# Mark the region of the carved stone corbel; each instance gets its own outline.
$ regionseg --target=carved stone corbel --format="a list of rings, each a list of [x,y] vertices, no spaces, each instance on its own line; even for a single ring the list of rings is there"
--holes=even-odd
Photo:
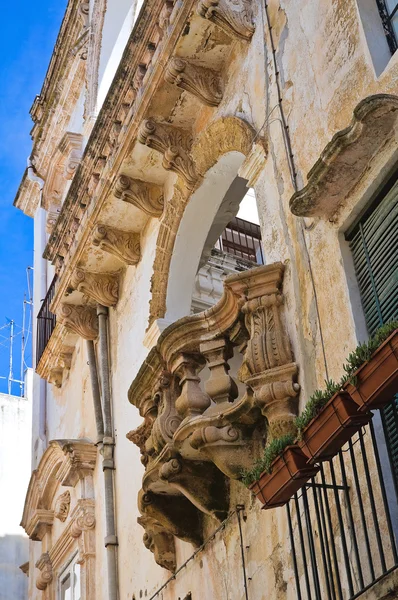
[[[245,321],[250,337],[248,341],[243,364],[240,370],[240,378],[252,388],[256,405],[260,408],[268,423],[268,439],[287,433],[294,432],[294,419],[297,413],[297,396],[300,386],[294,380],[297,374],[297,366],[293,361],[289,341],[284,331],[280,316],[280,309],[283,302],[282,294],[276,291],[272,293],[261,295],[261,288],[242,306],[242,311],[245,315]]]
[[[202,512],[222,521],[226,518],[228,513],[229,499],[228,489],[225,478],[213,464],[204,462],[196,462],[184,460],[180,457],[173,457],[161,466],[159,473],[160,479],[164,480],[168,482],[186,496],[190,502]]]
[[[71,366],[74,348],[68,346],[64,346],[61,351],[60,356],[59,364],[62,369],[70,370]]]
[[[71,286],[78,291],[102,305],[109,307],[117,305],[118,295],[119,284],[117,275],[108,275],[88,272],[81,269],[77,268],[72,275],[71,280]]]
[[[95,516],[94,504],[88,504],[87,500],[81,508],[81,512],[77,518],[74,521],[71,528],[71,536],[75,538],[79,537],[83,531],[94,529],[96,521]]]
[[[140,238],[139,234],[122,231],[105,225],[97,225],[92,239],[93,245],[100,247],[104,251],[114,255],[123,262],[129,265],[136,265],[139,261],[141,256],[140,247]]]
[[[221,77],[214,71],[204,67],[198,66],[192,61],[175,57],[169,61],[166,68],[165,75],[165,80],[170,83],[176,85],[197,97],[201,102],[209,106],[214,107],[219,105],[222,99],[223,94]]]
[[[160,217],[163,211],[164,204],[163,191],[161,187],[155,184],[145,182],[133,179],[125,175],[120,175],[118,178],[114,187],[114,195],[118,198],[133,205],[151,217]]]
[[[88,340],[93,340],[97,338],[98,334],[98,318],[95,309],[89,307],[69,304],[62,304],[61,307],[60,312],[57,316],[67,329]]]
[[[222,29],[229,35],[245,40],[250,40],[254,32],[255,28],[253,22],[252,9],[250,0],[200,0],[197,7],[197,11],[200,16],[209,20]]]
[[[55,518],[59,519],[61,522],[65,522],[68,516],[70,507],[71,498],[69,490],[67,490],[57,498],[55,505],[54,514]]]
[[[175,573],[176,567],[176,557],[174,536],[165,530],[163,526],[154,519],[145,516],[137,517],[137,522],[145,529],[145,533],[143,537],[144,544],[154,555],[156,563],[168,570]]]
[[[138,507],[142,515],[152,518],[163,526],[164,530],[173,535],[196,546],[200,546],[203,542],[202,525],[202,518],[201,514],[198,510],[185,496],[160,494],[156,494],[150,491],[145,492],[141,489],[138,495]]]
[[[42,591],[46,590],[47,586],[52,582],[53,578],[53,569],[51,560],[48,552],[42,554],[36,563],[36,567],[40,572],[36,580],[36,588]]]
[[[51,369],[50,374],[49,372],[48,382],[54,385],[58,388],[62,388],[63,376],[63,369],[60,367],[56,367]]]
[[[190,151],[192,143],[192,136],[183,130],[167,124],[159,123],[149,118],[149,120],[144,120],[139,129],[138,138],[139,142],[163,154],[163,167],[167,170],[173,171],[185,180],[186,184],[190,188],[194,186],[198,178],[194,164],[190,155]]]

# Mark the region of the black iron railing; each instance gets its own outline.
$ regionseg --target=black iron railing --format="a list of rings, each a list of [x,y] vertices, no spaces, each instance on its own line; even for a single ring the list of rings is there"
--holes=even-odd
[[[216,244],[216,248],[224,252],[227,252],[246,260],[249,260],[258,264],[264,264],[264,259],[261,244],[261,231],[258,225],[235,216],[227,226]]]
[[[36,349],[36,366],[38,365],[41,358],[56,325],[56,315],[51,312],[49,308],[55,293],[55,287],[57,276],[54,276],[37,316],[37,326]]]
[[[287,512],[293,564],[298,600],[353,600],[387,574],[398,567],[398,523],[397,500],[388,455],[385,450],[381,424],[376,413],[374,422],[361,431],[330,461],[321,464],[319,473],[287,504]]]
[[[387,2],[387,0],[376,0],[382,22],[387,41],[391,54],[395,53],[398,47],[398,43],[396,34],[394,28],[393,21],[397,18],[398,10],[398,2]]]

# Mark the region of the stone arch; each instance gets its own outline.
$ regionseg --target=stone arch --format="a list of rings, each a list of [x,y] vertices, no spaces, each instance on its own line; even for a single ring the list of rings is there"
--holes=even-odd
[[[238,154],[242,156],[242,162],[250,154],[255,138],[255,131],[249,123],[237,117],[222,117],[212,123],[194,139],[191,154],[200,178],[193,192],[186,191],[186,189],[176,185],[172,199],[166,204],[159,231],[151,285],[151,292],[149,326],[156,320],[165,317],[167,308],[166,304],[171,262],[177,234],[179,230],[187,204],[203,183],[206,174],[224,156],[228,154]]]

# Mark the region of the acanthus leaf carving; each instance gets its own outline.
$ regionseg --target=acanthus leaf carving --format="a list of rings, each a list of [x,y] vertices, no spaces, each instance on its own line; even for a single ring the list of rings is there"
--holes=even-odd
[[[118,300],[118,296],[119,284],[117,275],[108,275],[88,272],[78,268],[74,272],[71,278],[71,286],[88,297],[103,305],[108,307],[115,306]]]
[[[120,175],[118,178],[114,187],[114,195],[118,198],[135,206],[151,217],[160,217],[163,211],[164,202],[162,189],[158,185],[133,179],[125,175]]]
[[[62,522],[65,522],[68,516],[71,502],[71,498],[69,490],[67,490],[57,498],[55,505],[54,516]]]
[[[166,68],[165,75],[165,80],[170,83],[174,84],[197,97],[200,101],[209,106],[214,107],[219,105],[222,99],[222,88],[221,77],[214,71],[210,69],[196,65],[191,61],[183,59],[174,56],[169,62]]]
[[[156,122],[153,119],[143,120],[139,129],[138,138],[139,142],[163,154],[163,167],[176,173],[184,180],[190,189],[194,186],[198,178],[195,167],[190,152],[192,141],[192,136],[187,132],[181,129],[168,124]]]
[[[126,264],[131,265],[136,265],[139,261],[141,256],[140,245],[140,238],[139,234],[122,231],[105,225],[100,224],[96,226],[92,240],[93,244],[104,251],[114,255],[120,260]]]
[[[209,20],[222,29],[228,34],[241,39],[249,41],[253,35],[255,28],[253,22],[252,9],[250,0],[200,0],[198,4],[197,11],[200,16]]]
[[[64,303],[61,307],[58,317],[67,329],[88,340],[93,340],[97,338],[98,334],[98,318],[95,309],[85,306],[68,304]]]

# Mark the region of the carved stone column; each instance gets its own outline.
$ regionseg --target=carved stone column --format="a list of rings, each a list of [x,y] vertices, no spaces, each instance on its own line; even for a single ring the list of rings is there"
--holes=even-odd
[[[200,415],[211,405],[211,400],[209,396],[200,389],[200,378],[196,375],[203,364],[199,357],[185,354],[181,354],[173,366],[173,371],[180,379],[181,393],[175,402],[175,406],[178,413],[183,419]]]
[[[92,239],[93,245],[98,246],[102,250],[115,256],[124,263],[130,265],[136,265],[139,261],[141,256],[140,245],[140,238],[139,234],[126,232],[104,225],[97,225]]]
[[[165,75],[165,80],[170,83],[174,84],[192,94],[205,104],[212,107],[218,106],[223,98],[221,78],[215,71],[197,65],[192,61],[176,57],[171,59],[166,68]]]
[[[94,340],[98,335],[98,318],[95,309],[89,307],[69,304],[62,304],[60,312],[57,316],[67,329],[88,340]]]
[[[163,167],[167,170],[171,170],[178,174],[186,183],[190,189],[194,186],[198,178],[194,164],[190,155],[190,151],[192,143],[192,136],[188,132],[168,124],[160,123],[150,119],[143,121],[139,129],[138,138],[139,142],[163,154]]]
[[[160,217],[163,211],[164,204],[163,191],[161,187],[157,185],[133,179],[125,175],[120,175],[118,178],[114,187],[114,195],[118,198],[133,205],[141,210],[150,217]]]
[[[76,269],[71,278],[71,285],[80,292],[104,306],[110,307],[116,305],[118,300],[118,291],[119,285],[118,280],[118,276],[86,272],[81,269]]]
[[[200,16],[209,20],[222,29],[229,35],[235,37],[245,40],[250,40],[254,32],[254,28],[252,12],[250,0],[200,0],[198,4],[197,11]]]
[[[231,346],[227,344],[226,339],[222,338],[200,344],[200,350],[205,357],[211,373],[210,377],[205,384],[205,388],[206,392],[214,402],[218,404],[224,402],[232,402],[238,395],[238,389],[236,383],[228,373],[230,368],[227,361],[232,357],[233,353]]]

